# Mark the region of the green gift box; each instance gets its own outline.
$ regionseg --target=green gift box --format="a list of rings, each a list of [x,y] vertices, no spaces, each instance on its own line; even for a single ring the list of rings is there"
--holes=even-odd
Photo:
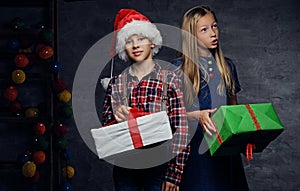
[[[253,152],[260,152],[267,147],[268,144],[281,134],[283,130],[283,126],[278,117],[271,103],[262,103],[258,104],[232,105],[225,106],[221,106],[214,114],[212,118],[217,128],[217,132],[211,136],[205,134],[205,138],[209,147],[212,156],[223,155],[231,155],[241,153],[245,153],[246,147],[249,143],[250,144],[254,145]]]

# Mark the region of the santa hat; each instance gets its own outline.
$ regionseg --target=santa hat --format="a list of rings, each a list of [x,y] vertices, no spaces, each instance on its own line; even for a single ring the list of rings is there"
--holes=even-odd
[[[131,9],[121,9],[118,13],[115,20],[114,25],[114,37],[112,46],[111,51],[111,56],[113,56],[116,52],[122,60],[127,61],[128,57],[126,53],[124,48],[126,39],[135,34],[144,36],[148,38],[155,46],[152,50],[152,54],[155,55],[159,50],[162,45],[162,38],[160,33],[156,26],[150,22],[150,21],[147,17],[136,11]]]

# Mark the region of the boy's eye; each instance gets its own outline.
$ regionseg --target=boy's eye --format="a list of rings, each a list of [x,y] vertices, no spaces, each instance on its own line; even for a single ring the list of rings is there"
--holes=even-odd
[[[147,38],[145,37],[139,37],[138,40],[141,41],[145,40]]]
[[[129,44],[132,43],[132,40],[127,40],[126,39],[125,44]]]

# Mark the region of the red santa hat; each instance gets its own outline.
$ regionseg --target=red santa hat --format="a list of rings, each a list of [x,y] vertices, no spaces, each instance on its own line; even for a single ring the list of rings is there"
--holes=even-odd
[[[136,11],[131,9],[121,9],[118,13],[115,20],[114,25],[114,37],[111,50],[111,56],[113,56],[116,52],[122,60],[127,61],[128,57],[126,53],[124,48],[126,39],[135,34],[144,36],[148,38],[155,46],[152,50],[153,55],[157,54],[162,44],[162,38],[160,33],[156,26],[152,23],[150,21],[147,17]]]

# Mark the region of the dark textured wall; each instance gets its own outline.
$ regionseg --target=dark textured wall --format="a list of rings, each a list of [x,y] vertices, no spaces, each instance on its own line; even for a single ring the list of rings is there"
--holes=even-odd
[[[203,1],[183,0],[163,0],[141,1],[133,0],[125,1],[97,0],[95,1],[79,1],[67,2],[59,1],[59,32],[60,60],[63,66],[61,78],[68,83],[71,89],[77,67],[90,47],[107,34],[113,31],[113,23],[115,15],[120,8],[133,8],[148,16],[153,22],[169,24],[178,27],[184,12],[189,8],[200,3],[212,6],[218,17],[221,30],[221,42],[225,55],[229,57],[235,62],[243,89],[239,95],[239,103],[253,103],[272,102],[286,130],[262,152],[254,155],[254,160],[249,163],[244,163],[250,190],[299,190],[300,162],[299,164],[300,148],[298,140],[299,133],[300,103],[299,73],[300,49],[300,6],[298,0],[260,0],[256,1],[242,0],[237,1],[231,0],[221,1],[210,0]],[[72,180],[73,190],[87,191],[113,191],[111,165],[99,160],[95,154],[88,149],[77,130],[75,122],[71,121],[67,132],[68,145],[73,153],[72,163],[76,170],[76,175]]]

